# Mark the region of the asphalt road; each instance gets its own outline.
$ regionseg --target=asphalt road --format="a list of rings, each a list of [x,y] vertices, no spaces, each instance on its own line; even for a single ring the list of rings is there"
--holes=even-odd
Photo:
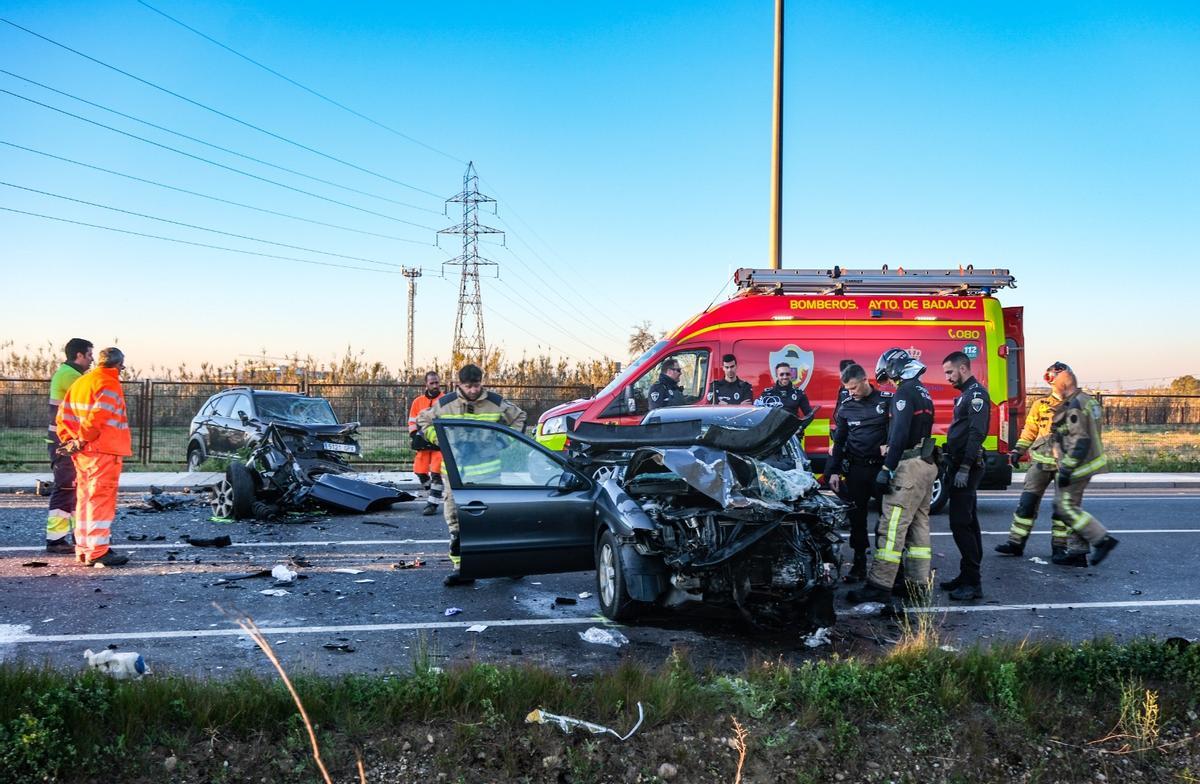
[[[123,496],[113,542],[135,560],[120,569],[86,569],[61,556],[47,556],[40,545],[46,499],[27,495],[0,496],[0,661],[23,661],[73,669],[83,666],[83,650],[111,646],[142,653],[153,670],[220,676],[246,668],[267,673],[266,659],[217,606],[254,617],[291,671],[388,673],[408,671],[416,655],[427,655],[439,666],[469,661],[528,662],[580,674],[631,658],[658,665],[674,647],[684,649],[698,663],[731,670],[761,660],[792,660],[881,649],[899,636],[895,620],[843,616],[832,634],[832,645],[808,650],[799,634],[756,635],[732,618],[703,608],[656,613],[619,631],[631,641],[620,649],[584,642],[579,635],[591,627],[605,627],[596,603],[593,572],[480,581],[472,587],[444,588],[446,532],[441,518],[419,516],[420,501],[368,516],[330,516],[293,524],[213,523],[201,502],[173,512],[135,513],[140,495]],[[982,493],[979,510],[985,535],[984,601],[935,611],[944,642],[959,647],[1008,640],[1200,636],[1200,491],[1092,491],[1085,504],[1122,542],[1101,567],[1082,569],[1032,562],[1049,560],[1048,506],[1023,559],[1001,558],[989,552],[1007,530],[1018,492]],[[957,573],[957,554],[944,515],[934,518],[934,565],[944,579]],[[228,577],[290,563],[302,574],[281,597],[259,593],[275,587],[271,577],[229,581]],[[235,544],[223,549],[192,547],[182,537],[230,536]],[[416,557],[425,563],[419,568],[393,568]],[[558,597],[575,599],[576,604],[555,604]],[[463,611],[447,618],[451,606]]]

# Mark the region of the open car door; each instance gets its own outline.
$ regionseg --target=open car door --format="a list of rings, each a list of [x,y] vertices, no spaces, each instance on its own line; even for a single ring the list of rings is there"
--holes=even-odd
[[[494,423],[469,420],[437,419],[434,423],[460,528],[461,575],[473,578],[594,570],[595,505],[598,491],[595,483],[567,465],[563,459],[520,434]]]

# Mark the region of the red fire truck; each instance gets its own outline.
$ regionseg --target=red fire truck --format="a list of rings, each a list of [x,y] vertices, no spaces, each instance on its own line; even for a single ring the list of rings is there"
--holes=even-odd
[[[987,468],[982,488],[1006,489],[1012,474],[1006,454],[1016,441],[1024,412],[1022,307],[1003,307],[994,293],[1016,283],[1006,269],[902,270],[843,270],[836,267],[830,270],[777,270],[739,269],[735,274],[737,294],[686,321],[622,371],[593,398],[561,404],[541,415],[535,435],[548,448],[563,450],[575,421],[597,421],[621,425],[639,423],[648,410],[649,387],[659,379],[663,361],[671,357],[681,365],[685,405],[704,404],[708,383],[722,376],[721,356],[728,353],[737,356],[740,376],[752,384],[756,396],[773,383],[772,369],[779,361],[789,362],[812,405],[821,407],[805,433],[805,450],[819,472],[828,453],[830,422],[839,387],[839,361],[852,358],[872,374],[879,355],[890,347],[904,348],[930,368],[922,379],[933,395],[937,411],[934,433],[943,438],[950,421],[955,390],[943,381],[941,360],[955,350],[970,356],[975,374],[988,389],[995,407],[985,447]]]

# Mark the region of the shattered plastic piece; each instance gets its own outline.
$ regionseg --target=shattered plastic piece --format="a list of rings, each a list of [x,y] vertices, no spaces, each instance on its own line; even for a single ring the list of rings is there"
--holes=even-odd
[[[287,565],[278,564],[271,570],[270,575],[279,582],[288,583],[293,582],[299,574],[285,566]]]
[[[1031,562],[1040,565],[1048,565],[1048,562],[1041,558],[1036,556],[1027,559]]]
[[[628,639],[618,631],[596,627],[591,627],[585,631],[579,633],[580,638],[586,642],[618,648],[629,643]]]
[[[585,591],[578,594],[578,598],[584,600],[591,598],[592,594],[589,592]]]
[[[360,579],[353,581],[357,584],[370,584],[376,582],[372,579]]]
[[[232,582],[249,579],[263,578],[272,576],[274,572],[264,569],[258,571],[243,573],[232,573],[223,575],[215,582],[218,584],[226,582]]]
[[[180,537],[192,546],[201,547],[224,548],[232,545],[232,541],[228,534],[213,538],[191,538],[186,535]]]
[[[830,635],[831,627],[820,627],[810,634],[805,640],[805,646],[809,648],[815,648],[831,644]]]
[[[878,602],[866,602],[857,605],[851,609],[851,614],[857,616],[871,616],[880,614],[885,609],[885,604]]]
[[[958,652],[957,648],[951,645],[947,644],[942,644],[944,645],[939,646],[939,650],[946,652]]]
[[[461,608],[453,607],[449,607],[444,612],[444,616],[448,617],[453,616],[459,614],[463,612]]]
[[[363,573],[364,570],[360,569],[350,568],[338,568],[331,570],[335,573],[348,574],[355,575]]]
[[[424,562],[419,558],[415,558],[410,561],[401,561],[392,565],[392,569],[396,570],[418,568],[423,566]]]
[[[99,670],[109,675],[115,679],[139,679],[150,671],[141,655],[135,652],[120,652],[108,649],[95,653],[89,649],[84,651],[84,656],[90,668]]]
[[[143,541],[148,538],[148,534],[130,534],[125,538],[129,541]]]
[[[558,726],[564,733],[568,734],[575,728],[583,729],[595,735],[609,734],[621,741],[626,741],[635,734],[642,724],[644,716],[642,705],[639,701],[637,705],[639,717],[637,722],[629,732],[623,735],[608,727],[574,718],[550,713],[539,708],[529,713],[526,718],[526,723],[551,724]]]
[[[572,597],[565,597],[559,596],[554,599],[554,604],[559,605],[576,605],[578,602],[578,600]]]
[[[260,590],[259,593],[265,595],[275,597],[282,597],[290,594],[290,592],[285,589],[279,588],[274,589],[268,589]]]
[[[351,645],[347,643],[328,643],[321,646],[326,649],[344,653],[351,653],[355,652],[355,648]]]
[[[474,624],[466,629],[467,632],[480,633],[487,629],[489,627],[485,624]]]
[[[50,563],[43,561],[31,561],[20,564],[23,567],[32,568],[36,568],[47,567]]]

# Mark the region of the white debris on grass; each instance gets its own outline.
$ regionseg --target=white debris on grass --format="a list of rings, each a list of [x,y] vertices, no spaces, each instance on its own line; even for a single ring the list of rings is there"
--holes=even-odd
[[[89,648],[83,654],[89,667],[105,673],[116,679],[139,679],[150,671],[142,656],[135,652],[121,652],[107,649],[94,654]]]
[[[805,639],[805,646],[809,648],[815,648],[827,645],[831,645],[830,635],[831,631],[831,627],[819,627]]]

